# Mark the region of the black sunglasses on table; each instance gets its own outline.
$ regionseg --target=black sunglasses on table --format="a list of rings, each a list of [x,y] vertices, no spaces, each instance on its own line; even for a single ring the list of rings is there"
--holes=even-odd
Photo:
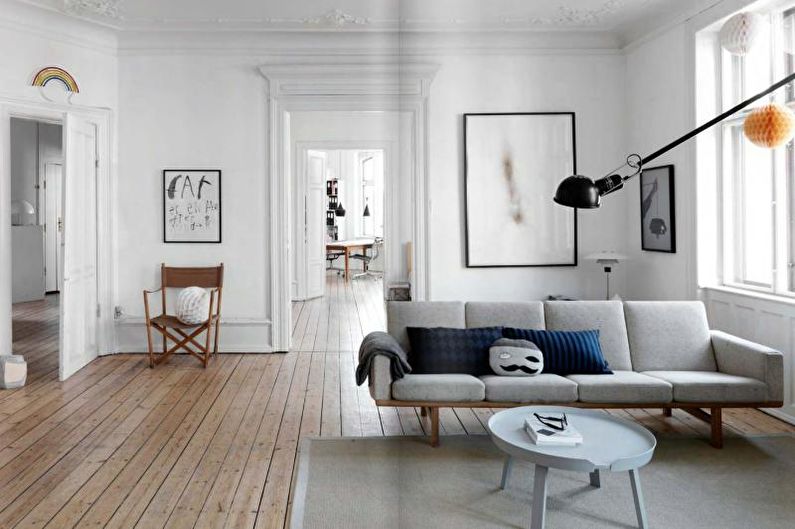
[[[565,413],[562,414],[562,417],[546,416],[539,415],[538,413],[534,413],[535,418],[542,424],[546,426],[555,430],[561,431],[565,430],[568,425],[567,418]]]

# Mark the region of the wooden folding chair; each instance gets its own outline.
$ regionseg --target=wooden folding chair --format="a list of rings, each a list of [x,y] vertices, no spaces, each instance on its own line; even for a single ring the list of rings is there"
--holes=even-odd
[[[144,290],[144,303],[150,364],[150,368],[165,361],[173,353],[182,350],[199,359],[206,368],[210,358],[211,335],[214,327],[214,344],[212,353],[217,353],[218,347],[223,278],[223,263],[216,267],[171,267],[161,264],[161,287],[153,291]],[[210,289],[210,304],[208,318],[205,322],[193,325],[183,323],[175,316],[167,314],[167,300],[166,293],[168,288],[184,288],[194,286]],[[162,308],[161,315],[150,318],[149,295],[161,292]],[[162,335],[163,345],[161,354],[155,354],[153,346],[152,332],[153,328]],[[200,343],[197,339],[202,332],[206,332],[204,344]],[[174,342],[174,346],[168,349],[168,340]]]

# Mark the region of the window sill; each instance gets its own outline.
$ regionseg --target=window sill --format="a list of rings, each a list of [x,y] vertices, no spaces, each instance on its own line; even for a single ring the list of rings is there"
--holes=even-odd
[[[754,299],[766,301],[785,305],[795,307],[795,296],[778,295],[746,289],[721,285],[716,285],[712,286],[703,286],[699,289],[706,291],[713,291],[737,295]]]

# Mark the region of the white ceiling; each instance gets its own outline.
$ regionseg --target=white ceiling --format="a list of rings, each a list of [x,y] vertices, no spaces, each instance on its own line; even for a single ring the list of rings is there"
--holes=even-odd
[[[386,29],[447,31],[452,30],[582,30],[611,32],[623,37],[637,35],[638,28],[673,22],[697,11],[699,7],[715,2],[707,0],[21,0],[27,3],[77,16],[120,29],[140,30],[196,29],[333,30],[376,31]]]

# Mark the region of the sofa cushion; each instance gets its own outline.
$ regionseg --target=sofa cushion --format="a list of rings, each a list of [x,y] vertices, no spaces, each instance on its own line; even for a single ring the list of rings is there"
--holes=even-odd
[[[594,330],[586,331],[552,331],[528,329],[505,328],[503,333],[506,338],[526,340],[535,343],[542,352],[544,357],[544,372],[558,375],[611,373],[601,351],[598,331]]]
[[[490,373],[489,358],[489,347],[502,336],[502,327],[475,328],[469,329],[407,327],[411,348],[408,354],[408,360],[414,374],[466,374],[478,376]]]
[[[630,371],[616,371],[609,375],[571,375],[566,378],[577,383],[579,400],[583,402],[600,403],[661,403],[672,402],[673,388],[671,384],[661,379]]]
[[[397,400],[409,401],[446,402],[463,402],[482,401],[485,397],[485,387],[483,382],[477,378],[469,375],[455,374],[410,374],[393,382],[391,389],[393,398]]]
[[[649,371],[642,373],[668,382],[673,385],[673,401],[678,402],[731,403],[729,402],[756,403],[766,401],[767,387],[764,383],[755,379],[716,372],[704,371]]]
[[[394,337],[405,351],[410,351],[410,345],[406,327],[440,327],[465,328],[464,302],[387,302],[387,323],[388,333]]]
[[[631,352],[633,369],[639,372],[669,370],[696,371],[717,371],[705,309],[701,302],[670,302],[645,302],[626,302],[624,306]]]
[[[545,303],[545,313],[546,329],[551,330],[573,331],[595,329],[599,330],[599,337],[603,355],[613,370],[633,370],[623,308],[620,301],[550,301]]]
[[[506,377],[495,375],[488,375],[480,377],[485,385],[485,396],[487,401],[496,402],[558,403],[576,402],[578,394],[576,383],[558,375],[543,373],[534,377]]]
[[[543,303],[539,301],[533,302],[467,302],[465,309],[466,327],[487,327],[491,326],[516,327],[534,329],[545,329]]]

